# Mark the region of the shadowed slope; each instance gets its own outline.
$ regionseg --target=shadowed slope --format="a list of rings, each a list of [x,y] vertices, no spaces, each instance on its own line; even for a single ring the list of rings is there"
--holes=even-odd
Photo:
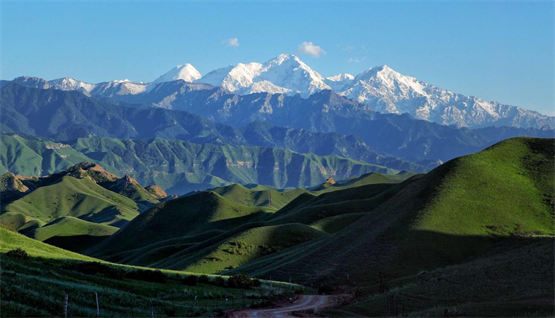
[[[251,274],[278,277],[287,280],[290,276],[301,282],[327,280],[335,275],[343,277],[345,272],[362,284],[374,281],[378,271],[397,277],[460,262],[495,245],[497,241],[511,235],[554,234],[553,211],[554,140],[550,139],[515,138],[495,145],[482,152],[453,160],[441,166],[423,177],[409,179],[401,190],[358,221],[323,239],[263,258],[237,269]]]

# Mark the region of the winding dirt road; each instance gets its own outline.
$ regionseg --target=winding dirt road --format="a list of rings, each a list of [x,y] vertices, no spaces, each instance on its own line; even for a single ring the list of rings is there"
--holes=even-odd
[[[295,317],[292,313],[299,312],[309,312],[314,313],[326,308],[335,307],[341,303],[341,297],[333,295],[300,295],[296,300],[291,303],[286,303],[274,308],[258,309],[253,309],[238,311],[230,313],[230,317],[236,318],[257,317]]]

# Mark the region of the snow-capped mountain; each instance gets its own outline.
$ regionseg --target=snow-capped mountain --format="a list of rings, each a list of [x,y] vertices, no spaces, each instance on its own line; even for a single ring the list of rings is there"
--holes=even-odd
[[[371,68],[357,76],[339,92],[339,94],[370,106],[377,111],[387,113],[407,113],[416,118],[447,125],[455,125],[463,127],[502,126],[529,127],[540,128],[546,125],[555,128],[555,118],[546,116],[534,111],[527,110],[523,108],[483,100],[473,96],[466,96],[454,93],[423,82],[415,78],[403,75],[385,65]]]
[[[446,125],[454,125],[473,128],[489,126],[509,126],[531,128],[555,127],[555,117],[550,117],[524,108],[497,103],[455,93],[423,82],[413,77],[402,75],[386,65],[371,68],[355,76],[346,73],[325,78],[300,60],[296,55],[282,54],[263,64],[254,62],[246,64],[241,63],[212,71],[203,76],[190,64],[178,65],[151,83],[133,82],[126,80],[92,84],[66,77],[46,82],[30,77],[21,77],[14,80],[26,85],[64,90],[78,90],[89,96],[109,98],[117,97],[119,101],[146,104],[156,107],[173,108],[178,95],[191,91],[211,89],[215,86],[220,86],[222,91],[242,95],[258,93],[281,94],[291,96],[298,94],[304,98],[323,90],[333,90],[338,94],[354,100],[376,111],[385,113],[408,114],[416,118]],[[179,85],[164,85],[173,82]]]
[[[318,73],[310,68],[295,55],[287,54],[282,54],[277,57],[263,64],[257,63],[241,64],[219,69],[211,72],[195,82],[206,83],[216,86],[220,86],[229,91],[240,95],[254,93],[264,92],[276,94],[281,94],[292,95],[299,94],[303,97],[307,97],[316,92],[332,88],[325,83],[325,79]]]
[[[55,89],[67,91],[78,90],[89,93],[95,88],[95,84],[88,83],[81,81],[76,80],[68,77],[57,79],[49,81],[49,84]]]
[[[117,80],[95,84],[88,83],[71,78],[67,77],[48,81],[51,88],[60,90],[69,91],[77,90],[89,96],[111,97],[115,95],[136,95],[147,91],[150,85],[142,82],[133,82],[127,79],[123,80]]]
[[[166,73],[155,80],[154,83],[167,82],[177,80],[183,80],[186,82],[194,82],[202,77],[201,73],[191,64],[187,63],[188,64],[178,65],[170,70]]]
[[[343,88],[347,85],[351,84],[354,78],[355,78],[352,74],[342,73],[344,74],[339,74],[335,76],[325,78],[325,83],[333,89],[334,91],[339,92],[343,91]]]

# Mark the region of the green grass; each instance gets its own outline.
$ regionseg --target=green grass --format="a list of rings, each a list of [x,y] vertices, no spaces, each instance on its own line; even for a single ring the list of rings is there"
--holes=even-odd
[[[64,176],[60,181],[37,189],[4,207],[4,212],[10,212],[46,222],[50,222],[60,217],[71,216],[96,223],[120,226],[131,220],[139,214],[137,204],[130,199],[102,187],[92,180],[87,178],[79,179],[69,176]]]
[[[314,228],[321,231],[331,234],[336,232],[356,221],[365,215],[365,213],[350,213],[324,218],[316,221],[310,224]]]
[[[91,251],[91,255],[103,255],[104,257],[121,252],[138,248],[169,239],[198,234],[211,230],[229,230],[245,223],[263,218],[267,213],[265,208],[244,206],[229,200],[213,192],[202,192],[192,196],[187,196],[173,200],[164,202],[140,215],[122,231],[117,233]]]
[[[263,281],[261,287],[249,290],[234,289],[215,286],[211,284],[199,284],[192,286],[182,284],[180,280],[190,273],[162,270],[167,279],[164,283],[149,282],[117,276],[95,275],[87,274],[74,270],[70,265],[85,262],[93,262],[98,260],[65,250],[31,239],[19,234],[0,228],[0,255],[2,266],[0,272],[2,283],[0,287],[2,298],[1,317],[48,316],[62,316],[64,312],[64,304],[65,294],[69,296],[68,316],[77,317],[96,316],[96,306],[95,293],[98,293],[101,316],[134,316],[145,317],[151,315],[151,303],[156,317],[175,316],[190,316],[195,315],[212,316],[213,312],[235,308],[241,308],[262,302],[301,287],[297,285],[277,282]],[[5,253],[16,248],[22,248],[30,255],[30,259],[24,260],[8,257]],[[105,263],[110,267],[124,272],[135,271],[137,267]]]
[[[46,224],[39,228],[34,229],[30,231],[25,231],[25,235],[40,241],[45,241],[53,237],[58,236],[66,237],[71,236],[85,235],[94,236],[102,236],[106,237],[111,235],[119,229],[108,225],[89,222],[73,217],[62,217],[52,222]]]
[[[525,244],[511,243],[508,250],[500,250],[462,264],[454,265],[428,272],[422,272],[416,275],[393,280],[386,280],[389,290],[389,295],[394,297],[400,313],[404,310],[405,315],[422,317],[433,316],[442,316],[446,308],[451,316],[486,317],[490,316],[507,317],[553,317],[555,310],[553,283],[554,279],[554,238],[540,238]],[[388,313],[386,294],[378,293],[378,285],[370,285],[358,291],[364,295],[359,297],[359,301],[339,309],[326,312],[327,315],[341,317],[365,316],[370,317],[381,317]]]
[[[185,250],[158,263],[153,264],[157,267],[165,267],[193,272],[204,273],[220,273],[240,266],[266,255],[272,254],[296,245],[319,238],[326,235],[324,232],[312,228],[303,224],[283,224],[285,225],[267,226],[262,226],[249,229],[219,241],[212,245],[202,249],[197,252]]]
[[[302,283],[340,283],[346,279],[346,273],[360,284],[365,285],[374,282],[379,271],[393,277],[402,277],[426,270],[457,264],[491,249],[514,236],[524,239],[538,235],[555,235],[554,212],[554,139],[515,138],[496,145],[482,152],[453,160],[441,166],[424,176],[415,176],[382,192],[361,191],[367,186],[335,192],[309,199],[291,210],[282,209],[271,216],[275,222],[285,218],[316,217],[320,214],[327,217],[352,213],[366,213],[363,217],[340,230],[320,240],[284,251],[252,262],[236,270],[257,275],[282,279],[295,278]],[[323,200],[338,203],[320,204],[319,200]],[[349,197],[360,199],[343,201]]]
[[[215,188],[210,190],[211,191],[217,193],[223,197],[237,203],[247,206],[252,206],[265,207],[277,210],[284,206],[301,194],[308,192],[303,189],[291,189],[279,190],[275,188],[266,186],[267,187],[258,186],[254,188],[248,188],[239,184],[233,184],[233,185]]]
[[[320,191],[308,192],[304,190],[286,190],[282,192],[266,188],[237,185],[223,187],[192,194],[179,199],[165,203],[142,215],[125,229],[87,253],[113,261],[165,268],[184,269],[199,262],[199,255],[204,255],[219,246],[226,246],[228,240],[246,231],[255,231],[261,227],[265,231],[274,227],[291,223],[316,224],[315,230],[320,226],[325,227],[327,231],[334,232],[356,220],[353,216],[331,218],[344,213],[355,212],[369,212],[373,206],[367,202],[360,203],[371,194],[379,194],[395,185],[395,180],[400,180],[405,177],[393,177],[375,173],[338,182],[338,186],[333,187],[333,191]],[[289,203],[273,216],[274,208],[267,205],[267,196],[270,190],[273,198],[282,198]],[[228,262],[209,261],[206,270],[213,273],[213,265],[220,270],[244,264],[244,261]],[[187,239],[203,232],[204,231],[219,230],[223,232],[205,239],[192,241]],[[255,213],[245,214],[229,213],[229,211],[250,211]],[[214,213],[221,215],[217,219],[209,217]],[[195,271],[202,271],[201,266],[196,264]],[[328,219],[317,224],[318,220]],[[357,183],[366,185],[356,187]],[[256,255],[252,260],[262,255]],[[286,196],[280,197],[281,192]]]
[[[506,141],[474,155],[462,157],[450,163],[451,171],[442,178],[430,201],[422,211],[415,229],[436,231],[444,233],[466,235],[501,235],[534,233],[555,234],[553,206],[549,206],[545,201],[554,198],[553,176],[555,176],[553,161],[553,140],[537,140],[520,138]]]
[[[39,257],[51,259],[65,259],[74,260],[95,261],[95,259],[84,255],[64,250],[54,246],[49,245],[14,232],[1,228],[0,229],[0,252],[5,253],[10,250],[18,248],[23,248],[31,257]]]

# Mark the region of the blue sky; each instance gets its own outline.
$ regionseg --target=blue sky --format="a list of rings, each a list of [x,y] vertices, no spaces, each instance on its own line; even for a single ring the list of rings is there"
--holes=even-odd
[[[191,63],[203,74],[217,68],[240,62],[264,62],[282,53],[294,53],[324,77],[344,72],[355,74],[373,66],[385,64],[402,73],[456,92],[524,107],[555,115],[554,83],[554,5],[553,1],[535,2],[386,2],[367,1],[255,2],[206,2],[179,1],[163,2],[57,2],[1,1],[0,70],[2,80],[22,75],[36,76],[51,79],[67,76],[90,82],[96,82],[127,78],[136,81],[151,81],[177,64]],[[299,52],[299,46],[304,42],[311,42],[306,53]]]

